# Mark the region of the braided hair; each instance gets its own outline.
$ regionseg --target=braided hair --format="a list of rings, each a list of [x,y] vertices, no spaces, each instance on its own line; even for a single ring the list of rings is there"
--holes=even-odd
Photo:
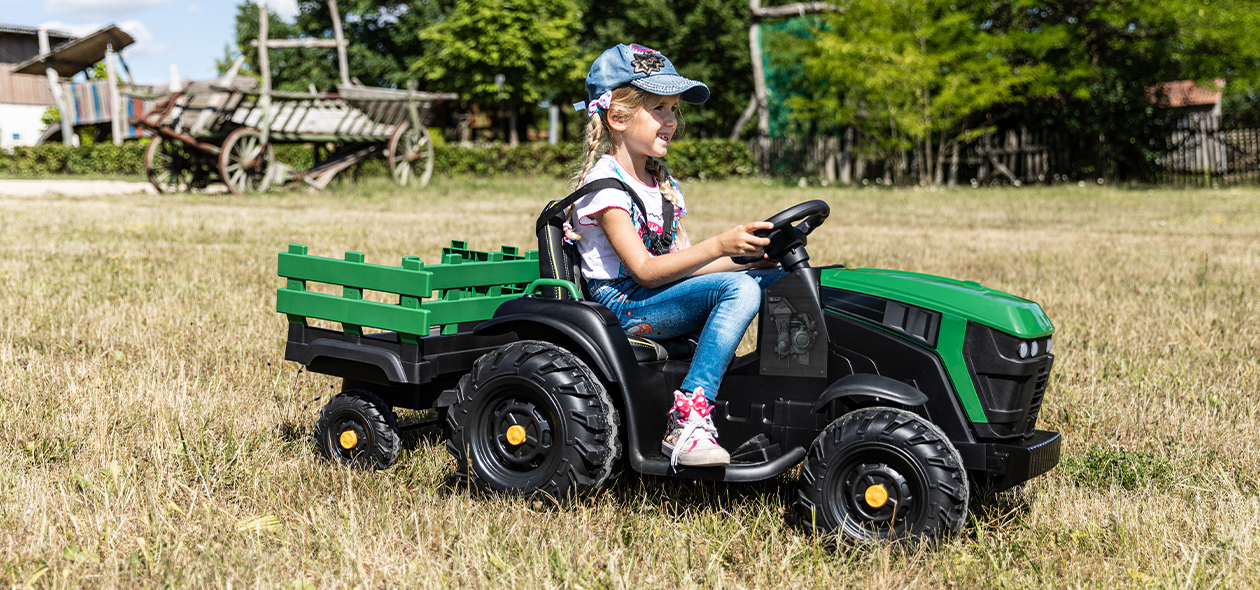
[[[581,187],[589,173],[601,156],[612,150],[615,131],[609,126],[608,117],[615,117],[620,120],[625,120],[634,116],[637,111],[659,97],[654,94],[631,85],[627,85],[613,90],[609,108],[598,112],[590,118],[586,128],[586,146],[583,166],[573,177],[573,189]],[[662,196],[674,206],[679,206],[682,194],[680,185],[670,173],[664,164],[653,158],[648,158],[646,165],[647,172],[655,177]],[[678,233],[676,242],[682,249],[690,245],[680,220],[677,221]],[[573,240],[582,238],[574,229],[566,229],[566,236]],[[576,227],[572,220],[573,208],[569,209],[570,227]]]

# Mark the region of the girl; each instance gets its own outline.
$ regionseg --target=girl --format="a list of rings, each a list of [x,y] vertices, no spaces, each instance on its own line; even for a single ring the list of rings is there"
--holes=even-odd
[[[693,362],[670,410],[662,450],[675,465],[714,466],[729,464],[729,454],[717,442],[717,432],[710,415],[721,380],[749,323],[759,309],[762,290],[786,274],[766,258],[751,265],[737,265],[729,257],[760,254],[769,241],[752,233],[772,226],[765,222],[748,223],[691,246],[678,221],[687,212],[680,186],[657,159],[665,156],[677,126],[676,108],[680,100],[697,104],[706,101],[710,91],[704,84],[679,76],[669,60],[657,51],[638,45],[619,45],[598,56],[585,80],[588,96],[587,157],[575,185],[580,186],[600,179],[615,178],[626,184],[635,194],[618,189],[604,189],[577,200],[571,212],[569,238],[576,241],[591,298],[613,311],[628,334],[660,339],[699,334]]]

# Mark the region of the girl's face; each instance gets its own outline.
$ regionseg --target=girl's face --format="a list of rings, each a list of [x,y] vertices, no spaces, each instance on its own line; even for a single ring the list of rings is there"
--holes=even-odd
[[[677,127],[676,108],[679,102],[679,96],[663,96],[651,99],[626,122],[609,122],[613,128],[621,127],[622,141],[630,153],[657,158],[664,157],[667,153],[669,144]]]

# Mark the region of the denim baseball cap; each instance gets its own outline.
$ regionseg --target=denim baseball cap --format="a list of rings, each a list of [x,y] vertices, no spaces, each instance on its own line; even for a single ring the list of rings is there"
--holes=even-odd
[[[680,95],[680,99],[686,102],[697,104],[705,102],[710,94],[709,88],[703,83],[685,78],[679,75],[669,59],[658,51],[636,44],[620,44],[603,52],[593,63],[586,79],[585,87],[590,101],[595,101],[604,94],[628,83],[652,93],[663,96]]]

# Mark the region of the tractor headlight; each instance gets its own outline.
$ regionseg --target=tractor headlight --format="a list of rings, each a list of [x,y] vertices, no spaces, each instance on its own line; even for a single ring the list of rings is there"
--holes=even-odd
[[[1046,352],[1050,354],[1053,341],[1053,337],[1048,337],[1046,343]]]
[[[1019,343],[1018,353],[1020,358],[1024,359],[1028,358],[1029,354],[1029,345],[1027,341],[1023,341]]]
[[[1039,352],[1039,343],[1034,339],[1031,343],[1031,356],[1037,356]]]

